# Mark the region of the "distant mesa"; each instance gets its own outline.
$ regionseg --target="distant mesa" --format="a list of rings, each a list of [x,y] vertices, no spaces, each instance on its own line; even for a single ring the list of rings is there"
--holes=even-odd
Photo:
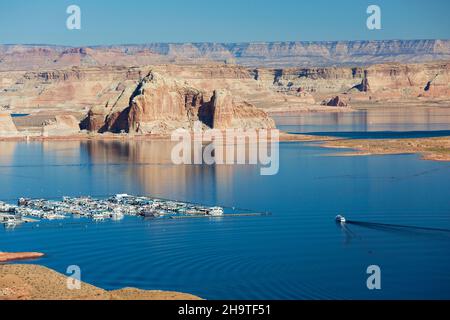
[[[83,67],[92,66],[107,66],[129,65],[140,66],[156,64],[179,63],[203,63],[210,61],[256,67],[284,68],[298,66],[310,67],[315,66],[356,66],[369,65],[389,62],[408,63],[417,63],[450,59],[450,40],[382,40],[378,41],[328,41],[306,42],[273,42],[251,43],[152,43],[140,45],[97,46],[87,47],[75,47],[36,45],[0,45],[0,70],[27,70],[47,68],[59,68],[75,66]]]

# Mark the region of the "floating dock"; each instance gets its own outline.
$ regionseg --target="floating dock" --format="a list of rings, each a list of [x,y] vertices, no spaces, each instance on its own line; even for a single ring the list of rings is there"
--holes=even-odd
[[[190,219],[209,218],[221,218],[240,217],[250,217],[267,216],[271,216],[271,213],[239,213],[235,214],[225,214],[221,216],[200,215],[182,216],[172,216],[169,218],[174,219]]]

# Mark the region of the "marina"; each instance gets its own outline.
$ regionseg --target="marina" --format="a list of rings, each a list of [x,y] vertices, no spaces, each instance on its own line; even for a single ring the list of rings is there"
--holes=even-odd
[[[206,218],[230,216],[257,216],[268,215],[268,213],[235,213],[233,208],[227,211],[222,207],[212,207],[184,202],[124,194],[119,194],[105,199],[96,199],[89,197],[63,197],[60,201],[52,200],[21,198],[18,200],[17,205],[8,204],[4,202],[0,202],[0,222],[7,227],[14,227],[24,223],[30,223],[42,220],[62,220],[71,217],[80,217],[89,218],[97,222],[108,220],[118,221],[122,220],[125,216],[138,216],[151,219],[162,218],[180,219],[189,218]]]

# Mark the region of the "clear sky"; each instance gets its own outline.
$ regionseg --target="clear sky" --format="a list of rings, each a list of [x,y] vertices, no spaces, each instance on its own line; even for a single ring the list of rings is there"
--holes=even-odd
[[[306,41],[339,40],[410,39],[450,39],[450,0],[311,0],[307,1],[295,0],[127,0],[0,0],[0,43],[79,45],[150,43],[151,42],[235,42],[258,41]],[[367,15],[366,10],[370,4],[380,5],[382,12],[382,30],[368,30],[366,26]],[[69,31],[66,27],[66,8],[73,3],[81,8],[81,30]]]

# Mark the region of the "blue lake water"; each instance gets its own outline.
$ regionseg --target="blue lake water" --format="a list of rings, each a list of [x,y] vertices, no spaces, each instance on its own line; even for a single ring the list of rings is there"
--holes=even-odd
[[[448,136],[450,133],[450,113],[448,108],[417,108],[412,111],[404,108],[390,108],[367,110],[361,110],[356,112],[332,113],[320,113],[277,116],[275,118],[280,129],[293,133],[307,133],[313,135],[328,135],[347,138],[362,139],[407,138],[431,137],[436,136]]]
[[[12,113],[11,116],[12,118],[16,118],[25,117],[29,115],[30,114],[16,113]]]
[[[82,219],[23,225],[13,230],[0,228],[0,251],[40,251],[48,255],[36,262],[64,273],[69,265],[80,265],[82,272],[82,280],[107,289],[113,289],[131,286],[146,289],[172,290],[192,293],[208,299],[450,299],[450,163],[422,161],[417,155],[404,155],[357,157],[333,156],[341,151],[325,149],[306,143],[282,143],[280,150],[280,173],[274,176],[261,176],[258,166],[175,166],[170,161],[171,144],[163,142],[57,142],[38,143],[0,142],[0,199],[12,202],[22,196],[50,198],[81,195],[103,196],[121,193],[148,195],[213,205],[220,205],[272,212],[272,216],[213,219],[147,220],[131,217],[119,222],[110,221],[97,223]],[[382,273],[382,291],[368,291],[366,268],[371,265],[380,265]],[[334,222],[334,217],[340,213],[355,221],[445,229],[432,230],[364,224],[349,224],[345,229]]]

